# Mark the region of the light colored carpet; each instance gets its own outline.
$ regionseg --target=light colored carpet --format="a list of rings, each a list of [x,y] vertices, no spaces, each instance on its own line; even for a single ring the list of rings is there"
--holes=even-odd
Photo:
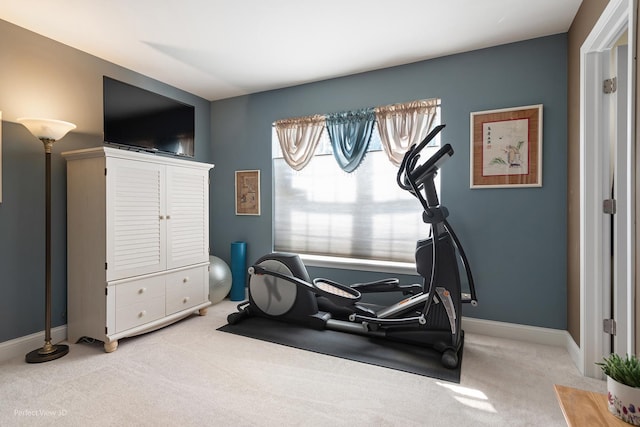
[[[121,341],[117,352],[104,354],[101,343],[72,344],[68,355],[55,361],[41,364],[26,364],[21,357],[0,364],[0,425],[91,426],[490,426],[565,426],[553,389],[555,383],[601,392],[606,390],[606,382],[582,377],[564,349],[466,333],[460,385],[237,336],[215,330],[226,323],[226,315],[234,310],[236,304],[226,300],[211,307],[205,317],[194,316],[157,331]]]

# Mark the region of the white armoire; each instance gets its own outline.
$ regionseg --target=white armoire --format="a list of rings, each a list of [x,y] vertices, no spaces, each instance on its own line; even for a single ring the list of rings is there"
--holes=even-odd
[[[103,341],[106,352],[115,351],[119,339],[157,329],[197,312],[203,316],[210,303],[208,298],[209,232],[209,171],[214,165],[176,158],[107,147],[99,147],[61,153],[67,162],[67,224],[68,306],[67,310],[68,340],[73,343],[84,337]]]

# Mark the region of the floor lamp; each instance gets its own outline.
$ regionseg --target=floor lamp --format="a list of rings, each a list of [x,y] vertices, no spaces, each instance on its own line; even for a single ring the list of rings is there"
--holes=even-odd
[[[60,344],[54,345],[51,344],[51,149],[54,142],[62,138],[70,131],[76,128],[75,124],[57,120],[25,118],[20,118],[16,121],[25,126],[32,134],[43,142],[45,151],[46,199],[46,267],[45,296],[45,343],[43,347],[32,351],[27,354],[25,358],[27,363],[36,363],[45,362],[57,359],[67,354],[69,350],[69,346]]]

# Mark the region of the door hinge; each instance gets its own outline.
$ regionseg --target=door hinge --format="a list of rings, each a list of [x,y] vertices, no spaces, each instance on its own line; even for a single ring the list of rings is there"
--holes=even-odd
[[[614,77],[610,79],[605,79],[603,83],[603,92],[606,94],[610,94],[616,92],[617,86],[617,81],[616,77]]]
[[[105,270],[108,270],[108,264],[109,263],[105,262]]]
[[[605,199],[603,202],[603,212],[606,214],[612,214],[610,215],[616,214],[617,207],[616,204],[616,199]]]
[[[603,322],[603,332],[612,335],[616,336],[616,323],[614,319],[604,319]]]
[[[104,169],[105,175],[106,177],[107,175],[107,168]]]

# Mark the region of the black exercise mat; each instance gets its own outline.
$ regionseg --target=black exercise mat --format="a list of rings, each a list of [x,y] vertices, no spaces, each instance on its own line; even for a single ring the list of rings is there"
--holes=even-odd
[[[217,329],[221,331],[324,354],[398,370],[452,382],[459,383],[462,358],[462,346],[459,353],[460,362],[456,369],[448,369],[442,366],[440,360],[441,354],[433,349],[348,333],[329,330],[316,330],[261,317],[248,317],[234,325],[228,324]]]

